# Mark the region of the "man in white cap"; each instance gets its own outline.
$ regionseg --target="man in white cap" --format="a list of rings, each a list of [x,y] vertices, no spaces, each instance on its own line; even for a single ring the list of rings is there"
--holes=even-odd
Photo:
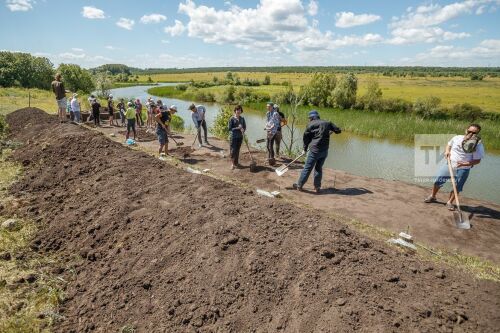
[[[204,141],[208,146],[207,134],[208,132],[205,118],[206,110],[205,106],[201,105],[196,106],[195,104],[191,104],[189,108],[192,112],[192,117],[193,123],[194,123],[197,130],[197,134],[200,146],[202,145],[201,130],[203,127],[204,135]]]

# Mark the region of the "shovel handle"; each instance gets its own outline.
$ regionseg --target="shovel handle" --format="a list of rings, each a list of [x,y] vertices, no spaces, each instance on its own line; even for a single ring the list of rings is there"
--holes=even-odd
[[[286,165],[287,168],[293,163],[303,156],[305,153],[304,151],[303,153],[302,153],[297,157],[289,163],[287,164]]]
[[[449,156],[447,160],[448,164],[448,167],[452,184],[453,189],[455,198],[457,205],[458,210],[459,212],[461,211],[460,206],[457,188],[455,179],[452,166],[450,157]]]
[[[244,136],[243,141],[245,141],[247,149],[248,149],[248,152],[253,163],[254,160],[249,147],[248,140],[246,137],[247,136]]]

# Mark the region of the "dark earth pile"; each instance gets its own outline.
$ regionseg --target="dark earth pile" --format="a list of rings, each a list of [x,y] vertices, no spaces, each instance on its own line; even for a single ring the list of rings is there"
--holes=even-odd
[[[500,287],[497,283],[476,280],[451,268],[420,261],[412,256],[398,252],[382,243],[367,239],[330,218],[277,200],[259,197],[254,193],[202,175],[196,175],[177,169],[142,152],[134,151],[109,140],[104,136],[76,125],[58,123],[55,118],[35,109],[22,109],[7,116],[12,138],[27,143],[15,152],[14,157],[26,166],[25,177],[11,188],[11,192],[24,199],[21,213],[35,217],[43,225],[32,247],[41,252],[57,252],[77,268],[61,273],[68,282],[67,297],[60,311],[64,319],[55,326],[57,332],[115,332],[124,327],[133,327],[139,332],[496,332],[500,329]]]

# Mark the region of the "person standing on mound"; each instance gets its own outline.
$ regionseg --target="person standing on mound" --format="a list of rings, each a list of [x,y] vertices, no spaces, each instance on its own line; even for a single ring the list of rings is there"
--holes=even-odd
[[[67,105],[66,96],[66,92],[64,84],[62,81],[62,77],[60,73],[55,74],[55,79],[51,84],[52,89],[55,95],[56,100],[58,108],[58,115],[60,122],[64,122],[67,120],[66,117],[66,109]]]
[[[340,134],[342,130],[332,123],[332,122],[321,120],[319,114],[315,109],[308,113],[309,122],[303,135],[304,153],[308,152],[306,161],[303,169],[297,182],[293,184],[293,188],[302,191],[303,186],[307,181],[312,170],[314,167],[314,188],[316,193],[320,192],[322,176],[322,167],[328,155],[328,152],[331,133]]]

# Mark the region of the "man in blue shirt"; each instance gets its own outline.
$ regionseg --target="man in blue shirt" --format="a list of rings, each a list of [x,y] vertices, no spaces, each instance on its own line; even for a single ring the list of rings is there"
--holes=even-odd
[[[319,192],[321,187],[322,173],[322,167],[328,155],[330,136],[332,132],[337,134],[341,134],[341,129],[336,126],[332,122],[321,120],[319,114],[315,109],[308,113],[309,121],[303,136],[304,152],[308,151],[306,162],[297,183],[293,184],[293,188],[301,191],[303,186],[306,182],[313,168],[314,168],[314,188],[317,194]]]

